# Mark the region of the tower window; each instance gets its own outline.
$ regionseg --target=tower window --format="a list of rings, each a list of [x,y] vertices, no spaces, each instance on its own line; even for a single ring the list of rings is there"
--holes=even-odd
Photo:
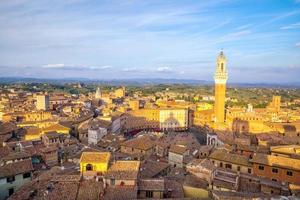
[[[291,171],[287,171],[287,175],[289,176],[293,176],[293,172]]]
[[[152,198],[153,196],[153,191],[146,191],[146,197],[148,198]]]
[[[15,176],[9,176],[11,177],[7,177],[7,183],[11,183],[15,181]]]
[[[93,170],[93,166],[91,164],[87,164],[86,167],[86,171],[92,171]]]
[[[224,63],[221,63],[221,69],[223,72],[224,67]]]
[[[230,169],[232,168],[231,164],[225,164],[225,168]]]
[[[259,170],[264,170],[264,166],[263,165],[259,165]]]

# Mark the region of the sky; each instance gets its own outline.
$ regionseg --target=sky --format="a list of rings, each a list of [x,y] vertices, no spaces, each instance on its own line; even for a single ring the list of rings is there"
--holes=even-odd
[[[229,82],[240,82],[255,83],[259,82],[274,83],[300,82],[300,0],[169,0],[38,0],[0,0],[0,77],[68,78],[111,79],[148,79],[152,78],[212,80],[216,65],[216,57],[222,48],[228,61]]]

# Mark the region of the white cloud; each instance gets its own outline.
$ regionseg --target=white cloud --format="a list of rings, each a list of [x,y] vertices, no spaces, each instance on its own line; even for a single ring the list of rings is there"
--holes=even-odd
[[[101,69],[110,69],[113,67],[109,65],[105,65],[103,66],[89,66],[86,68],[92,69],[96,69],[94,70]]]
[[[159,72],[170,72],[171,70],[171,68],[169,67],[158,67],[157,70]]]
[[[172,68],[168,67],[159,67],[155,69],[147,68],[140,69],[140,68],[133,67],[131,68],[123,68],[122,70],[123,72],[138,73],[148,73],[146,74],[165,73],[169,72],[171,73],[173,72]]]
[[[135,72],[139,70],[136,68],[125,68],[123,69],[122,70],[122,71],[127,72]]]
[[[252,26],[252,24],[247,24],[240,26],[235,29],[237,30],[243,30],[248,28]]]
[[[281,14],[275,16],[275,17],[264,23],[260,24],[260,26],[264,26],[269,24],[283,19],[288,18],[295,15],[299,14],[300,10],[295,10]]]
[[[225,35],[222,37],[221,38],[219,42],[225,42],[229,41],[238,40],[245,36],[249,35],[250,33],[251,35],[251,31],[249,30],[243,30],[241,31],[230,33],[226,35]]]
[[[64,68],[65,66],[65,64],[46,64],[48,65],[44,65],[43,68]]]
[[[104,65],[106,66],[101,66],[102,69],[109,69],[113,67],[109,65]]]
[[[108,65],[101,66],[93,65],[69,65],[58,63],[60,64],[48,64],[41,66],[44,68],[53,69],[57,69],[74,70],[102,70],[114,68],[112,66]]]
[[[295,23],[290,25],[281,27],[280,29],[284,29],[282,30],[289,29],[296,29],[300,28],[300,21],[299,23]]]

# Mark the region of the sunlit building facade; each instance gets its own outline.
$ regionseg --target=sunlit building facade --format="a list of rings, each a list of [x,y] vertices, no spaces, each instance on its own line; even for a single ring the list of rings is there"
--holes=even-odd
[[[36,98],[36,109],[39,110],[48,110],[49,108],[50,103],[49,102],[49,95],[37,95]]]
[[[215,122],[222,123],[225,121],[225,100],[226,88],[226,84],[228,77],[226,63],[227,65],[227,60],[222,50],[217,58],[217,65],[215,74],[214,78],[215,82],[215,102],[214,106]]]

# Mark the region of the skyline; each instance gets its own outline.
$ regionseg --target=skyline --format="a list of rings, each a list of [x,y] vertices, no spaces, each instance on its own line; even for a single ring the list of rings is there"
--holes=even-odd
[[[253,1],[230,0],[198,1],[130,1],[93,1],[71,0],[62,2],[58,1],[37,1],[20,0],[0,2],[0,71],[1,77],[8,77],[17,76],[39,78],[67,78],[76,77],[105,80],[110,79],[158,78],[191,79],[212,81],[212,77],[215,70],[216,57],[222,48],[228,60],[229,82],[247,82],[251,83],[260,82],[274,83],[279,82],[298,82],[298,74],[300,74],[300,0],[281,1],[277,0]]]

